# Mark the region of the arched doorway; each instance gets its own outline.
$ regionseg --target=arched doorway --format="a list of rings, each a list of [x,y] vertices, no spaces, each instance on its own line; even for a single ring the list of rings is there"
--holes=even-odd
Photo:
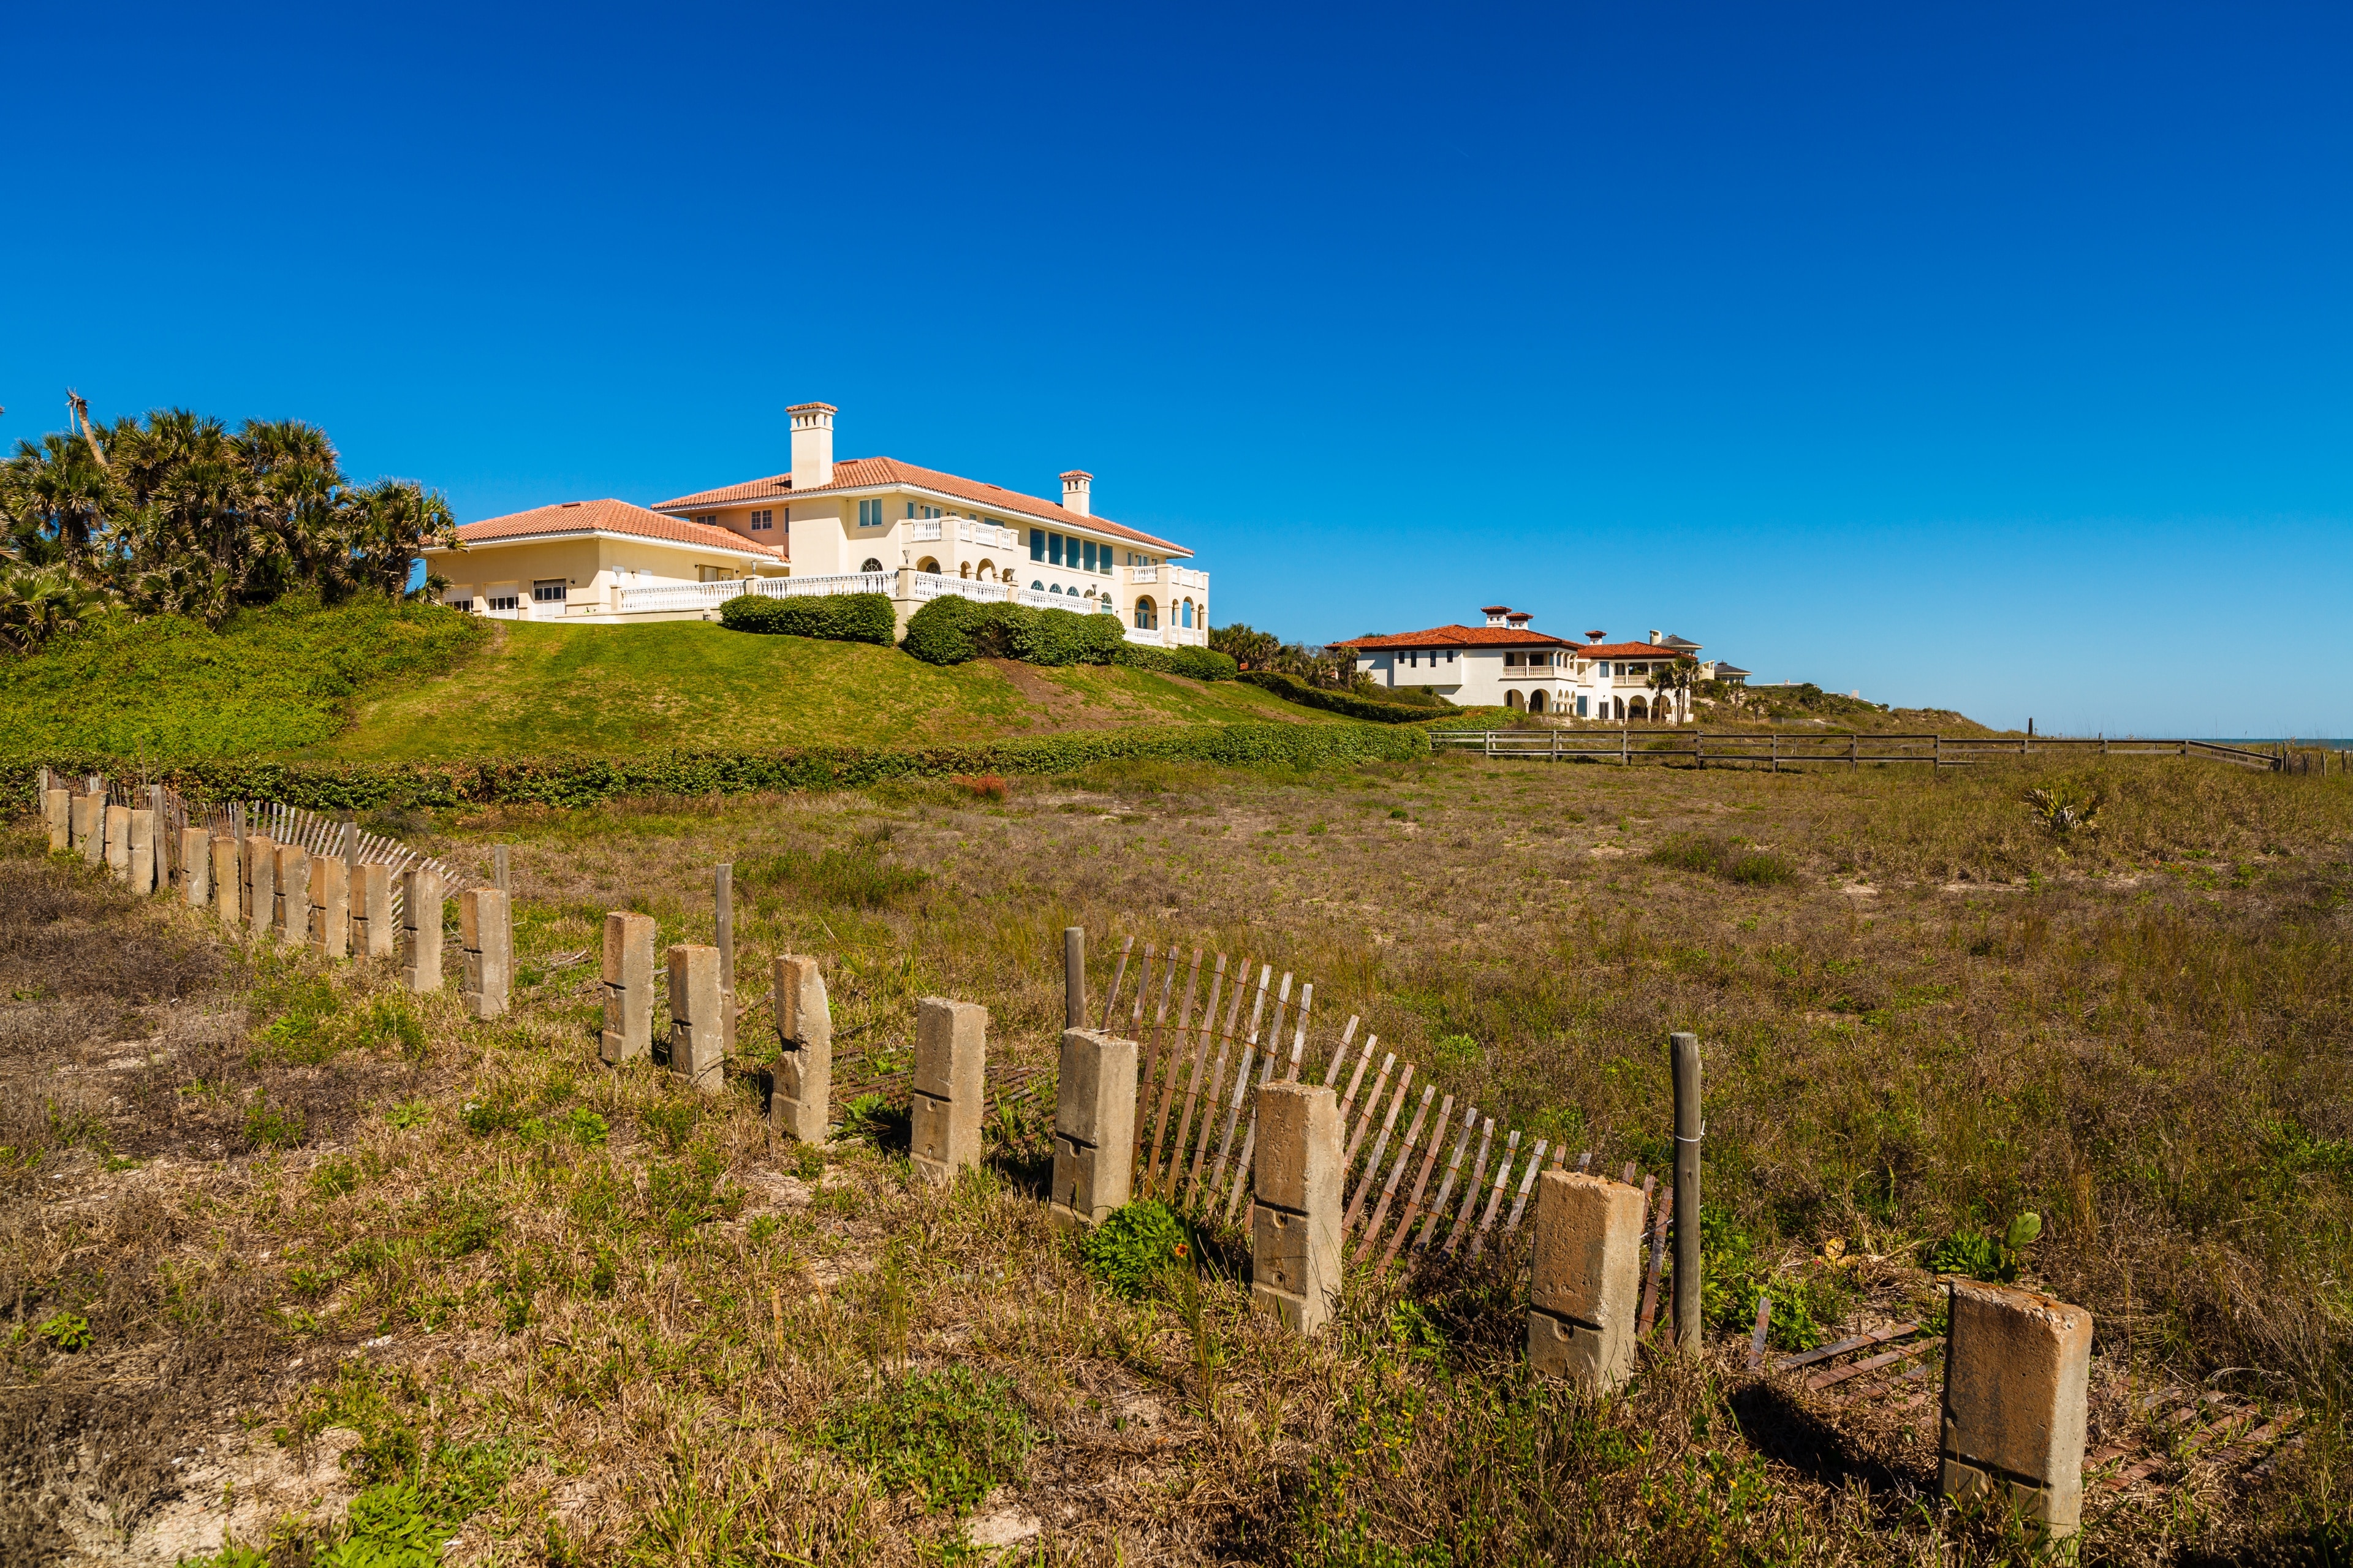
[[[1195,605],[1188,598],[1181,603],[1181,626],[1190,630],[1195,625]]]
[[[977,579],[984,582],[994,581],[997,575],[991,561],[985,559],[979,563],[976,573]]]
[[[1546,711],[1546,696],[1541,689],[1530,692],[1528,699],[1528,711],[1535,715]]]
[[[1155,602],[1150,596],[1139,596],[1135,603],[1134,612],[1134,624],[1136,629],[1146,630],[1157,630],[1157,614]]]
[[[939,574],[939,564],[935,558],[926,556],[916,563],[916,571],[935,575]]]
[[[1638,696],[1631,699],[1628,705],[1628,718],[1632,721],[1644,721],[1649,717],[1644,698]]]
[[[974,574],[972,563],[966,562],[960,564],[959,576],[962,580],[971,580]]]
[[[1514,711],[1524,710],[1525,700],[1522,692],[1515,689],[1506,691],[1506,706]]]

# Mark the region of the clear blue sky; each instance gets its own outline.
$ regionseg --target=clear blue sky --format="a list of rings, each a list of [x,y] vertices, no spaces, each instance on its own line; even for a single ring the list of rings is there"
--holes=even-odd
[[[359,478],[396,473],[444,489],[465,520],[565,498],[653,499],[788,467],[786,405],[837,403],[842,456],[884,453],[1043,494],[1065,467],[1092,469],[1099,511],[1196,545],[1218,615],[1311,640],[1451,622],[1500,599],[1558,632],[1675,630],[1757,672],[2046,728],[2227,734],[2352,733],[2353,12],[2345,7],[1776,6],[1008,8],[917,8],[27,7],[5,22],[16,218],[0,262],[0,441],[58,427],[69,384],[106,416],[163,405],[323,424]]]

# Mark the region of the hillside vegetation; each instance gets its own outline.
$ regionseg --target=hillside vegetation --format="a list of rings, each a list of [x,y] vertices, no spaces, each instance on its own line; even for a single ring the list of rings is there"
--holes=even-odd
[[[108,616],[37,655],[0,663],[0,706],[11,718],[5,749],[28,753],[101,752],[161,761],[243,756],[376,762],[575,752],[615,754],[673,748],[768,748],[820,743],[884,745],[976,741],[1138,724],[1332,721],[1235,682],[1211,685],[1125,668],[1035,668],[995,660],[937,668],[887,647],[744,634],[697,621],[621,627],[492,623],[438,607],[369,598],[326,610],[296,602],[230,616],[217,630],[185,618]]]

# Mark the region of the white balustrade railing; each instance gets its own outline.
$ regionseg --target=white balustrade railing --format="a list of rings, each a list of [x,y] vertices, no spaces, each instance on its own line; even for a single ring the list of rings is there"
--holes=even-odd
[[[893,573],[857,573],[795,577],[755,577],[709,583],[663,584],[648,587],[623,587],[619,596],[620,614],[708,609],[745,593],[773,598],[859,593],[890,593],[893,585]]]
[[[939,520],[912,520],[907,522],[907,538],[913,542],[937,542],[943,539],[943,522]]]
[[[1179,567],[1172,565],[1169,569],[1169,581],[1171,587],[1196,590],[1206,594],[1209,586],[1209,574]]]
[[[961,542],[987,547],[1011,550],[1018,547],[1020,541],[1017,531],[984,521],[961,520],[958,526],[958,537]]]
[[[1129,580],[1133,584],[1150,584],[1158,582],[1159,566],[1155,565],[1140,565],[1128,568]]]

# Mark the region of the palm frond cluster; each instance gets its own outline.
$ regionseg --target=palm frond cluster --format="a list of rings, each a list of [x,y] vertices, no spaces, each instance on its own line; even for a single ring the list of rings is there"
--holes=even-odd
[[[444,499],[406,479],[354,484],[341,470],[339,454],[323,430],[299,421],[248,421],[234,431],[218,419],[173,408],[20,443],[0,471],[0,645],[25,653],[103,613],[177,614],[216,625],[237,608],[269,604],[290,592],[305,590],[329,605],[365,594],[399,595],[423,544],[454,540],[455,521]]]
[[[1276,635],[1237,623],[1211,628],[1208,637],[1210,649],[1233,657],[1241,671],[1269,671],[1289,675],[1319,688],[1345,690],[1357,684],[1354,656],[1348,650],[1299,644],[1283,644]]]

